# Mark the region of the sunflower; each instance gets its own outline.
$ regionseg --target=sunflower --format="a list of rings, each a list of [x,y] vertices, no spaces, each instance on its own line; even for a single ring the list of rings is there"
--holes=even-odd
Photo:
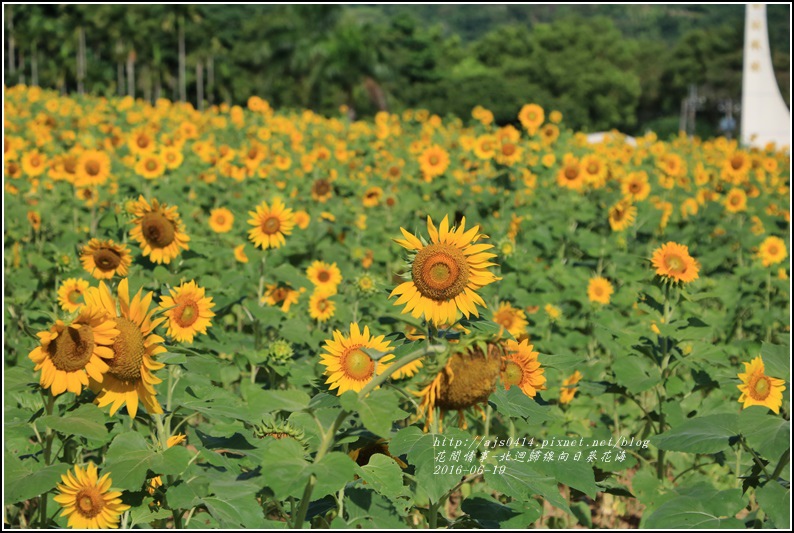
[[[320,322],[325,322],[334,316],[336,308],[336,304],[329,298],[336,293],[334,287],[334,291],[323,290],[317,287],[309,300],[309,311],[310,317]]]
[[[560,132],[559,127],[554,124],[548,123],[541,128],[540,131],[541,142],[546,146],[551,146],[559,138]]]
[[[129,234],[141,245],[144,256],[150,256],[151,262],[168,264],[179,255],[181,249],[189,249],[188,243],[191,238],[184,233],[184,228],[176,207],[168,207],[166,203],[160,204],[157,199],[152,199],[151,204],[141,195],[138,201],[133,204],[132,209],[134,218],[131,222],[136,225]]]
[[[389,353],[392,349],[388,341],[384,340],[385,336],[371,336],[367,325],[361,332],[358,323],[351,323],[349,337],[343,335],[338,329],[333,332],[333,340],[326,340],[323,354],[321,354],[321,364],[326,367],[325,374],[329,376],[326,382],[331,390],[337,389],[337,395],[341,395],[349,389],[359,393],[373,377],[376,371],[379,376],[389,367],[394,356]],[[385,353],[376,363],[362,348]]]
[[[285,235],[290,235],[295,224],[292,208],[286,208],[284,204],[280,198],[274,198],[271,207],[264,201],[256,207],[256,211],[248,211],[252,218],[247,222],[254,227],[249,230],[249,239],[257,246],[263,249],[278,248],[285,244]]]
[[[611,296],[614,291],[612,284],[606,279],[602,277],[595,277],[590,279],[588,286],[587,293],[589,301],[591,302],[603,304],[609,304]]]
[[[42,221],[40,213],[36,211],[31,210],[27,212],[27,219],[31,226],[35,232],[39,232],[41,228]]]
[[[161,159],[168,170],[174,170],[180,167],[184,160],[184,156],[179,147],[167,147],[162,149],[161,154]]]
[[[313,285],[319,290],[335,292],[342,279],[341,272],[336,263],[330,264],[320,261],[314,261],[311,266],[307,269],[306,274]]]
[[[21,163],[22,170],[28,177],[35,177],[41,175],[47,169],[47,159],[45,155],[40,153],[37,148],[28,152],[27,152],[22,156]]]
[[[430,182],[435,177],[442,175],[448,168],[450,161],[449,154],[445,149],[438,145],[433,145],[429,147],[420,155],[419,160],[420,167],[426,182]]]
[[[290,287],[285,285],[271,284],[266,285],[266,290],[261,299],[262,302],[272,306],[280,305],[283,312],[288,312],[291,305],[298,302],[301,291],[294,290]]]
[[[773,236],[769,236],[763,241],[759,247],[757,256],[765,267],[775,264],[781,263],[787,256],[787,250],[785,241],[779,237]]]
[[[527,323],[526,315],[522,309],[513,307],[509,302],[500,302],[498,309],[493,314],[492,321],[500,325],[503,330],[507,330],[515,339],[526,334]]]
[[[557,173],[556,181],[559,186],[578,191],[582,189],[584,185],[584,174],[581,169],[580,164],[578,159],[570,154],[566,154],[563,159],[563,165]]]
[[[504,365],[501,375],[506,391],[513,385],[517,386],[528,396],[534,398],[538,390],[545,390],[546,377],[538,359],[538,352],[534,351],[534,346],[526,339],[520,343],[510,340],[506,341]]]
[[[306,211],[302,210],[294,213],[294,221],[298,228],[302,230],[307,228],[311,220],[311,216]]]
[[[78,317],[69,326],[59,319],[48,331],[37,333],[41,344],[29,353],[29,357],[35,364],[34,371],[42,370],[40,381],[42,388],[49,388],[54,397],[67,391],[80,395],[84,386],[89,386],[89,377],[98,382],[103,382],[103,376],[109,368],[107,359],[112,359],[114,355],[112,346],[120,332],[114,320],[105,316],[102,310],[83,306]]]
[[[117,274],[122,277],[127,277],[128,269],[132,262],[131,254],[129,248],[123,244],[117,244],[112,240],[103,241],[95,238],[89,241],[82,249],[81,254],[81,261],[84,269],[96,279],[109,279]]]
[[[574,386],[584,377],[577,369],[573,374],[564,380],[561,387],[559,403],[564,404],[570,403],[574,397],[578,389]]]
[[[745,362],[745,373],[739,373],[738,377],[743,383],[736,386],[742,393],[738,401],[743,403],[743,409],[755,405],[767,407],[778,415],[783,399],[782,393],[786,390],[785,380],[775,378],[765,375],[765,370],[762,358],[758,356],[750,362]]]
[[[333,196],[333,186],[329,179],[321,178],[313,181],[311,188],[311,198],[318,202],[324,203]]]
[[[585,182],[591,185],[595,188],[600,188],[605,185],[608,177],[608,168],[605,162],[597,154],[591,154],[583,157],[581,161],[581,168],[584,175]]]
[[[727,194],[725,198],[725,210],[731,213],[736,213],[742,211],[746,211],[747,207],[747,196],[744,190],[737,188],[732,188]]]
[[[110,157],[104,151],[91,150],[87,150],[78,155],[75,173],[75,186],[80,187],[100,185],[104,184],[110,175],[111,167]]]
[[[609,214],[608,218],[611,229],[616,232],[625,230],[633,224],[636,218],[637,208],[630,203],[622,199],[609,209]]]
[[[473,152],[478,159],[484,160],[488,160],[493,158],[496,152],[498,145],[497,139],[492,135],[482,135],[475,140],[473,147]]]
[[[378,206],[383,195],[383,189],[377,186],[373,186],[368,188],[365,192],[362,198],[362,205],[365,207],[374,207]]]
[[[196,281],[190,281],[170,290],[170,296],[162,296],[160,306],[167,321],[167,334],[179,342],[191,343],[197,333],[206,334],[207,328],[211,326],[210,319],[216,315],[210,309],[215,306],[211,297],[205,297],[205,289],[197,286]]]
[[[249,260],[244,250],[246,244],[240,244],[234,248],[234,256],[237,261],[241,263],[248,263]]]
[[[128,139],[128,145],[131,154],[138,155],[143,155],[151,153],[156,149],[156,144],[153,138],[149,133],[142,129],[133,132]]]
[[[234,216],[231,211],[225,208],[217,208],[211,210],[210,214],[209,223],[210,228],[216,233],[226,233],[232,230],[234,220]]]
[[[525,104],[519,112],[518,117],[523,127],[527,130],[530,135],[534,135],[537,130],[544,121],[545,117],[544,111],[542,107],[536,104]]]
[[[360,466],[364,466],[368,465],[370,460],[373,455],[380,454],[384,455],[392,459],[401,469],[405,469],[409,466],[399,458],[394,456],[390,453],[387,440],[384,438],[379,438],[376,440],[368,440],[363,446],[357,447],[349,452],[348,456]]]
[[[500,279],[486,269],[495,264],[488,261],[496,255],[485,251],[494,246],[492,244],[473,244],[487,236],[479,233],[479,226],[465,231],[465,216],[457,229],[450,229],[446,215],[437,229],[429,216],[426,223],[432,243],[428,244],[401,227],[404,239],[394,239],[397,243],[408,250],[411,256],[411,280],[400,284],[391,292],[390,297],[401,295],[394,305],[406,304],[402,313],[410,312],[414,318],[424,317],[437,325],[454,323],[459,309],[467,318],[471,315],[480,316],[476,305],[487,306],[476,290]]]
[[[391,375],[392,379],[396,379],[409,378],[414,376],[424,366],[421,358],[415,360],[408,364],[403,366],[396,371]]]
[[[451,410],[458,411],[458,425],[465,430],[467,425],[464,410],[473,406],[484,416],[484,412],[479,405],[487,403],[488,398],[495,390],[498,377],[502,368],[502,352],[498,345],[488,343],[486,352],[479,347],[471,346],[464,350],[454,353],[447,361],[444,367],[427,386],[415,394],[422,398],[417,413],[417,419],[425,418],[424,430],[427,431],[434,420],[436,406],[440,409],[437,431],[442,432],[442,421],[445,413]]]
[[[86,291],[85,298],[88,305],[101,309],[109,316],[114,318],[119,334],[112,346],[114,356],[108,363],[110,367],[101,383],[93,379],[90,382],[91,389],[98,393],[96,400],[100,408],[112,403],[109,414],[113,415],[125,402],[130,416],[135,418],[140,402],[150,414],[163,413],[162,409],[157,400],[154,386],[162,381],[152,373],[166,366],[152,358],[166,349],[160,345],[164,340],[153,332],[154,328],[163,321],[164,317],[153,319],[153,315],[160,309],[148,310],[153,296],[151,292],[143,296],[141,289],[130,301],[127,277],[118,284],[118,310],[116,300],[104,282],[100,280],[98,288],[92,287]]]
[[[652,264],[656,269],[656,274],[672,280],[688,283],[698,278],[699,265],[695,259],[691,257],[688,251],[688,247],[671,241],[663,245],[654,251],[652,258]]]
[[[143,156],[135,165],[134,170],[140,176],[150,180],[155,179],[162,176],[165,172],[166,167],[159,155],[152,153]]]
[[[90,462],[85,470],[79,466],[74,466],[74,474],[70,471],[61,476],[62,484],[58,484],[56,488],[60,492],[53,499],[64,508],[61,517],[69,516],[67,526],[76,529],[118,529],[119,516],[131,507],[121,502],[121,492],[111,491],[112,481],[109,472],[99,479],[96,466]]]
[[[505,139],[500,145],[496,154],[496,161],[500,164],[507,166],[512,166],[523,158],[523,149],[514,142]]]
[[[149,495],[154,495],[157,488],[163,485],[161,476],[158,475],[151,479],[148,484],[146,488]],[[166,447],[167,449],[180,444],[186,440],[187,436],[184,434],[177,434],[169,437],[166,442]]]
[[[63,310],[69,313],[78,311],[84,306],[83,293],[90,286],[87,281],[75,278],[69,278],[64,281],[58,291],[58,300],[59,304]]]

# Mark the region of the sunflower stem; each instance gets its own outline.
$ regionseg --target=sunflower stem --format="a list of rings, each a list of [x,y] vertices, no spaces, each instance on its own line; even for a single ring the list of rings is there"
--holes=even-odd
[[[767,271],[766,286],[766,291],[765,306],[767,313],[770,311],[772,288],[771,271],[768,267]],[[772,337],[772,327],[771,322],[767,325],[766,336],[766,341],[771,343]]]
[[[50,466],[52,445],[55,434],[51,428],[47,428],[45,436],[44,451],[45,464]],[[47,507],[48,501],[47,492],[40,495],[40,516],[39,525],[41,529],[47,527],[48,520],[47,513]],[[50,393],[48,393],[45,403],[45,411],[47,415],[52,415],[55,401],[55,397]]]
[[[430,345],[408,354],[391,365],[381,374],[376,374],[373,380],[368,383],[358,394],[358,399],[362,400],[371,392],[386,381],[394,372],[420,358],[433,352],[440,353],[446,348],[441,345]],[[331,448],[337,431],[344,421],[352,413],[343,409],[326,432],[325,431],[313,463],[319,462],[328,452]],[[297,511],[293,517],[292,527],[296,529],[302,529],[305,518],[316,481],[316,477],[311,475],[306,485]]]

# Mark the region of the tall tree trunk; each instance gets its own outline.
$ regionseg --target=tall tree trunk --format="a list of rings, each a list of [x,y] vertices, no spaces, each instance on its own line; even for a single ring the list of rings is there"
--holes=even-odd
[[[184,16],[180,15],[178,21],[178,56],[179,70],[178,74],[179,80],[179,95],[181,103],[186,101],[186,75],[185,71],[186,67],[185,62],[185,44],[184,27],[185,21]]]
[[[154,82],[154,92],[153,97],[155,102],[160,99],[161,95],[161,77],[159,68],[155,71]]]
[[[37,42],[33,41],[31,48],[31,81],[32,85],[37,86],[39,85],[38,69],[37,48]]]
[[[207,96],[209,104],[212,105],[214,104],[214,91],[215,87],[214,64],[214,60],[212,55],[207,60]]]
[[[7,17],[8,37],[9,61],[9,74],[14,75],[16,70],[15,49],[15,41],[13,21],[13,5],[8,5]]]
[[[119,97],[124,96],[124,67],[123,62],[117,61],[117,92]]]
[[[19,72],[18,83],[23,85],[26,83],[25,70],[25,57],[23,49],[19,49]]]
[[[128,55],[127,60],[127,94],[135,99],[135,73],[134,69],[135,57],[135,51],[131,50]]]
[[[203,62],[200,60],[198,60],[196,66],[196,76],[197,98],[197,109],[202,112],[204,108],[204,92],[203,69]]]
[[[77,65],[77,91],[79,95],[83,95],[85,91],[84,89],[85,73],[85,31],[82,25],[78,29]]]
[[[141,70],[141,83],[143,90],[143,97],[146,102],[151,102],[152,88],[152,81],[151,68],[147,66],[143,66]]]

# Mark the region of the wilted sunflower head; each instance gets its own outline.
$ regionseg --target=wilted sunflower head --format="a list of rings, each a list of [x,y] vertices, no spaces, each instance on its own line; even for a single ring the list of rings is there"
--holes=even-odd
[[[458,350],[449,357],[444,366],[427,386],[417,394],[422,398],[416,418],[426,417],[425,430],[428,430],[434,419],[436,406],[440,409],[439,422],[439,432],[444,413],[453,410],[458,411],[459,426],[465,429],[466,423],[463,410],[474,406],[482,413],[481,404],[486,403],[489,397],[495,390],[496,384],[503,366],[502,349],[498,343],[475,341]]]

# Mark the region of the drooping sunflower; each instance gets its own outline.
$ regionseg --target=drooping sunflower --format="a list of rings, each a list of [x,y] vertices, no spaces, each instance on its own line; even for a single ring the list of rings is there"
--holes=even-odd
[[[179,255],[182,249],[188,250],[190,237],[184,233],[184,228],[176,206],[169,207],[164,203],[160,204],[157,199],[152,199],[151,204],[141,195],[137,201],[132,206],[133,218],[132,222],[135,226],[130,232],[130,236],[137,241],[141,246],[144,256],[149,256],[152,262],[168,264]]]
[[[425,181],[430,182],[435,177],[442,175],[448,168],[450,161],[449,154],[445,149],[438,145],[432,145],[425,150],[419,157],[419,164]]]
[[[47,331],[37,333],[41,344],[29,353],[29,358],[36,364],[34,371],[42,370],[40,381],[42,388],[49,388],[54,397],[68,390],[79,395],[85,386],[89,386],[89,378],[102,383],[104,374],[109,370],[108,361],[115,355],[112,347],[120,332],[114,320],[106,316],[102,310],[84,306],[75,320],[69,325],[59,320]]]
[[[611,207],[609,210],[608,218],[611,229],[616,232],[623,231],[632,225],[636,218],[637,208],[629,202],[622,200]]]
[[[106,152],[95,150],[86,150],[79,155],[75,171],[75,186],[80,187],[100,185],[104,184],[110,175],[111,167],[111,160]]]
[[[57,485],[58,494],[53,499],[63,507],[62,517],[69,516],[67,526],[76,529],[118,529],[119,518],[124,511],[128,510],[131,506],[121,503],[121,492],[111,490],[112,480],[109,472],[99,478],[96,466],[90,462],[85,469],[75,465],[74,474],[70,471],[60,477],[63,483]]]
[[[109,368],[102,382],[90,379],[90,388],[98,393],[96,401],[100,408],[112,403],[109,414],[113,415],[122,405],[126,404],[128,413],[134,418],[141,403],[150,414],[163,413],[162,409],[156,398],[154,386],[162,381],[153,373],[166,365],[154,360],[154,356],[166,350],[161,345],[164,339],[152,332],[165,318],[152,318],[159,308],[148,310],[154,294],[150,292],[144,295],[140,289],[131,301],[129,297],[128,279],[124,278],[118,285],[118,302],[104,282],[100,280],[99,287],[91,287],[86,291],[85,298],[88,305],[101,309],[109,316],[114,319],[119,333],[114,342],[112,348],[114,355],[108,362]]]
[[[787,250],[785,241],[779,237],[773,236],[769,236],[760,244],[757,254],[763,265],[766,267],[783,262],[787,256]]]
[[[385,336],[371,336],[367,325],[361,332],[358,323],[351,323],[349,336],[343,335],[338,329],[333,332],[333,340],[326,340],[323,354],[321,354],[321,364],[326,366],[325,375],[329,376],[326,382],[331,390],[337,389],[337,395],[341,395],[348,390],[359,392],[369,383],[376,373],[380,375],[389,367],[394,356],[388,352],[392,351],[389,341],[384,340]],[[385,353],[377,362],[377,370],[376,363],[362,348],[374,350]]]
[[[294,213],[294,221],[298,228],[302,230],[307,228],[311,220],[309,213],[304,210],[301,210]]]
[[[477,305],[487,307],[481,296],[475,291],[499,279],[487,268],[495,265],[489,261],[496,255],[485,251],[494,246],[487,244],[474,244],[487,236],[479,233],[479,225],[465,231],[465,216],[459,227],[450,229],[447,215],[437,229],[429,216],[427,222],[427,227],[431,240],[429,244],[421,240],[403,228],[401,230],[405,239],[394,239],[397,243],[408,250],[411,256],[411,280],[398,285],[389,296],[401,295],[393,305],[406,305],[401,313],[411,313],[414,318],[424,317],[437,325],[454,323],[459,309],[467,318],[471,315],[479,316]]]
[[[235,260],[241,263],[248,263],[249,259],[245,253],[245,244],[240,244],[234,248],[234,254]]]
[[[377,186],[372,186],[367,189],[364,194],[362,198],[362,205],[365,207],[375,207],[379,205],[384,192],[382,188]]]
[[[111,279],[115,274],[125,278],[128,273],[128,269],[132,262],[132,258],[129,248],[123,244],[117,244],[112,240],[101,240],[94,238],[89,241],[82,249],[80,258],[84,269],[96,279]]]
[[[336,263],[330,264],[320,261],[314,261],[307,270],[306,274],[310,281],[318,290],[336,292],[337,288],[342,281],[342,277],[341,272]]]
[[[508,302],[500,302],[498,309],[493,314],[492,321],[498,324],[510,333],[513,337],[517,339],[521,336],[526,334],[526,330],[528,323],[525,312],[519,308],[515,308]]]
[[[464,409],[475,408],[485,417],[481,404],[485,404],[490,396],[495,390],[497,381],[503,364],[501,348],[497,344],[487,343],[487,352],[474,345],[465,348],[449,357],[444,367],[429,384],[416,394],[421,400],[417,413],[417,419],[425,418],[424,430],[428,431],[436,416],[435,408],[439,408],[438,431],[443,431],[442,422],[446,411],[458,411],[458,426],[465,429],[467,425]]]
[[[329,298],[335,294],[335,288],[331,291],[321,289],[317,287],[310,298],[309,303],[309,313],[311,318],[315,319],[319,322],[325,322],[334,316],[336,308],[336,304]]]
[[[402,469],[408,468],[407,464],[397,457],[391,455],[388,445],[388,441],[384,438],[378,438],[377,440],[367,439],[361,444],[354,445],[352,450],[347,455],[360,466],[365,466],[369,464],[371,457],[377,454],[381,454],[390,458]]]
[[[280,306],[283,312],[288,312],[292,304],[297,303],[300,295],[303,290],[302,288],[301,291],[295,290],[286,285],[274,284],[269,284],[264,288],[266,289],[260,301],[272,306]]]
[[[526,339],[519,343],[511,340],[507,341],[505,347],[506,352],[503,369],[501,373],[502,381],[507,391],[513,385],[517,386],[528,396],[534,398],[538,390],[545,390],[546,377],[544,375],[544,370],[538,360],[538,352],[534,351],[534,346]]]
[[[743,383],[736,386],[742,393],[738,401],[742,403],[744,408],[756,405],[767,407],[777,414],[782,406],[783,394],[786,389],[785,380],[770,377],[766,375],[762,358],[758,356],[750,362],[744,362],[745,368],[745,373],[739,373],[738,377]]]
[[[570,403],[574,397],[578,389],[575,385],[582,379],[582,375],[578,369],[563,381],[561,386],[559,404],[565,404]]]
[[[587,291],[588,298],[590,302],[605,304],[609,304],[612,293],[613,294],[614,290],[611,283],[606,278],[600,277],[595,277],[590,279]]]
[[[530,135],[534,135],[537,130],[542,124],[544,122],[545,116],[543,108],[536,104],[526,104],[521,109],[518,115],[518,117],[523,127],[527,130]]]
[[[257,246],[263,249],[278,248],[285,244],[285,235],[290,235],[295,224],[293,210],[285,206],[281,199],[277,197],[272,201],[272,208],[264,201],[256,207],[256,211],[248,211],[252,218],[247,222],[254,227],[248,231],[250,240]]]
[[[312,183],[311,190],[311,198],[318,202],[324,203],[333,196],[333,186],[330,179],[323,178],[319,178]]]
[[[656,269],[656,274],[671,280],[678,282],[688,283],[698,278],[699,266],[696,260],[690,256],[687,246],[675,243],[671,241],[663,245],[654,251],[652,258],[652,264]]]
[[[205,297],[205,289],[197,285],[196,281],[192,280],[170,290],[170,296],[162,296],[160,304],[163,314],[167,319],[167,334],[179,342],[191,343],[197,333],[206,334],[207,328],[211,326],[211,318],[216,315],[210,309],[216,305],[212,302],[212,297]]]
[[[209,223],[210,228],[216,233],[228,233],[232,228],[234,220],[234,216],[232,212],[225,208],[217,208],[211,210],[210,214]]]
[[[58,300],[59,304],[63,310],[69,313],[75,312],[81,309],[84,304],[83,295],[85,291],[90,285],[87,281],[75,278],[69,278],[64,281],[58,291]]]

